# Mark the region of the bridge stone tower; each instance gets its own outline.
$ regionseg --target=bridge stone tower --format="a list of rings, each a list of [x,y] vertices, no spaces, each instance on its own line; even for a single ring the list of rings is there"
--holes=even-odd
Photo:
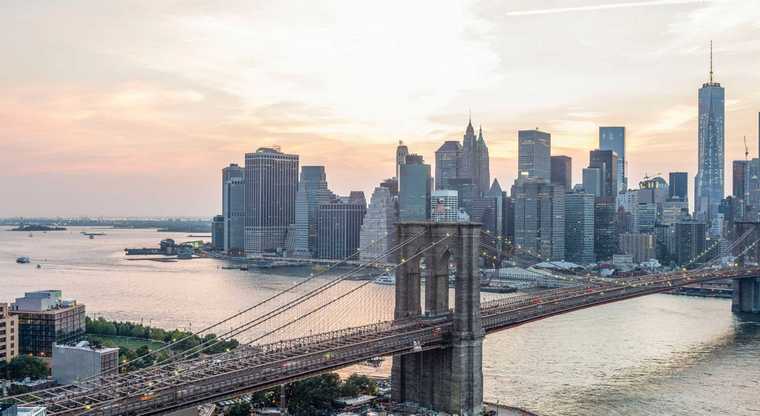
[[[733,294],[732,311],[738,313],[760,313],[760,276],[733,280]],[[756,262],[760,261],[760,244],[753,244],[760,239],[760,222],[752,221],[740,221],[735,223],[735,235],[740,236],[748,232],[751,232],[747,239],[736,248],[737,252],[745,253],[739,257],[741,263],[750,262]]]
[[[472,416],[482,414],[483,404],[482,345],[484,335],[480,314],[480,283],[478,265],[478,251],[480,240],[480,224],[464,223],[403,222],[398,224],[398,241],[414,240],[400,249],[400,259],[415,259],[400,266],[397,271],[395,301],[395,319],[406,319],[424,316],[433,317],[447,316],[449,312],[449,296],[448,279],[450,261],[456,265],[456,278],[454,296],[453,328],[445,348],[428,350],[394,357],[392,371],[392,399],[398,402],[415,402],[425,407],[449,414]],[[421,281],[420,258],[424,259],[426,274],[424,311],[421,302]],[[425,251],[416,258],[412,256]]]
[[[738,313],[760,313],[760,277],[753,278],[733,279],[733,294],[732,311]]]

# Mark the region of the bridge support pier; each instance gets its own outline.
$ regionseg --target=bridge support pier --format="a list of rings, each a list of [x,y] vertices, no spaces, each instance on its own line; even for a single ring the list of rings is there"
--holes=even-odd
[[[448,270],[450,261],[456,264],[455,299],[453,318],[453,328],[447,343],[443,348],[426,350],[394,357],[392,372],[392,399],[397,402],[415,402],[424,407],[444,413],[466,416],[481,415],[483,408],[482,343],[484,336],[480,315],[480,280],[478,266],[478,249],[480,241],[480,224],[415,222],[398,224],[399,241],[405,241],[423,232],[422,237],[403,247],[400,258],[407,260],[423,250],[427,272],[424,317],[448,316],[449,312]],[[420,273],[418,261],[412,261],[402,265],[397,272],[395,319],[418,318],[422,316]],[[431,249],[430,244],[441,241]]]
[[[760,277],[756,277],[752,278],[733,279],[733,292],[732,311],[738,313],[760,313]]]

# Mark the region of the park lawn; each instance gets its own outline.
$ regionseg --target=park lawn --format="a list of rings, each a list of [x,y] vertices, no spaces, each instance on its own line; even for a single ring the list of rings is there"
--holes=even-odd
[[[155,350],[165,345],[164,343],[159,341],[148,339],[130,337],[120,336],[104,335],[86,334],[87,339],[90,341],[99,341],[106,347],[124,347],[130,349],[135,350],[144,345],[147,345],[151,350]]]

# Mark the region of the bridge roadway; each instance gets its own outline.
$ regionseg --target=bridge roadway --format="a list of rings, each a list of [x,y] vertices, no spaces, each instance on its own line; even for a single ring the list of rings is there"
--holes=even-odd
[[[25,405],[47,406],[49,415],[121,415],[156,414],[267,388],[343,367],[377,356],[385,356],[438,348],[445,344],[452,327],[451,311],[448,315],[382,323],[330,332],[256,347],[242,347],[227,354],[190,360],[103,378],[100,385],[73,385],[54,388],[14,397],[15,402]],[[580,309],[660,292],[689,284],[721,279],[753,277],[760,276],[760,267],[680,272],[623,279],[610,282],[595,281],[585,286],[555,289],[481,303],[482,326],[487,334],[548,317]]]
[[[299,257],[280,257],[257,255],[248,255],[246,258],[247,262],[265,261],[291,263],[314,264],[329,266],[337,265],[346,266],[362,266],[374,269],[394,268],[398,265],[394,263],[374,261],[358,260],[347,260],[343,259],[339,260],[333,259],[323,259]]]

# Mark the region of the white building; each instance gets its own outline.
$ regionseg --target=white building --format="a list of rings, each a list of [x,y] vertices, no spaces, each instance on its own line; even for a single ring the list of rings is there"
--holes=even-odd
[[[398,204],[388,188],[380,186],[375,188],[371,197],[370,202],[361,227],[360,236],[360,259],[368,261],[386,255],[389,249],[394,246],[396,241],[395,224],[398,220]],[[391,261],[391,259],[385,258],[380,258],[379,261]]]
[[[19,339],[18,330],[18,317],[10,314],[10,306],[6,303],[0,303],[0,330],[4,335],[0,336],[0,361],[10,362],[15,357],[18,355],[18,343]]]
[[[71,384],[95,375],[117,371],[118,363],[118,348],[93,348],[87,341],[83,341],[74,346],[54,344],[52,356],[52,375],[58,384]]]
[[[457,222],[459,209],[458,202],[458,192],[455,190],[436,190],[431,193],[431,219],[435,222]]]

